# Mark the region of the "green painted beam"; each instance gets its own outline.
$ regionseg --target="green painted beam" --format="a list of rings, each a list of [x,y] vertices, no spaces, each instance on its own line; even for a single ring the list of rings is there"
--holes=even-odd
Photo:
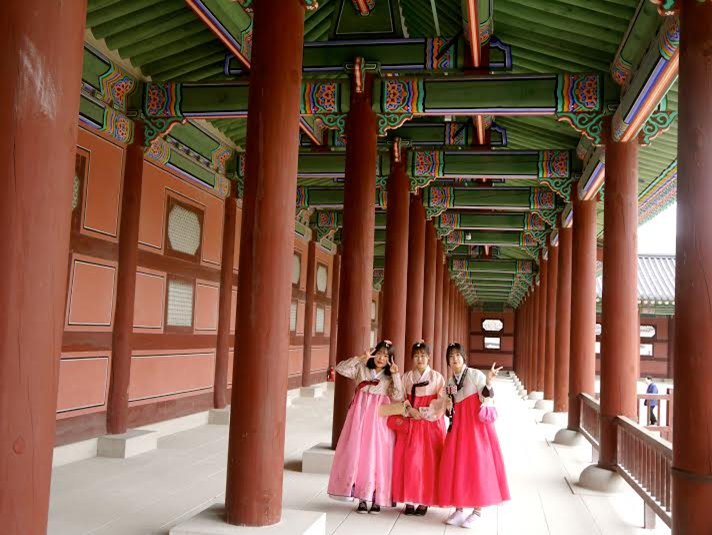
[[[478,260],[472,259],[464,260],[454,259],[450,261],[450,268],[453,272],[464,271],[505,273],[518,274],[527,274],[532,272],[533,266],[533,262],[527,261],[501,260]]]

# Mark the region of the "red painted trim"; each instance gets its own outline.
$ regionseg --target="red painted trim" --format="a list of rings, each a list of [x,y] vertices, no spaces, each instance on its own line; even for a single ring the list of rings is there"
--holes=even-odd
[[[481,63],[481,51],[479,39],[479,23],[477,9],[476,0],[468,0],[467,4],[469,25],[470,43],[473,64],[474,68],[479,68]]]

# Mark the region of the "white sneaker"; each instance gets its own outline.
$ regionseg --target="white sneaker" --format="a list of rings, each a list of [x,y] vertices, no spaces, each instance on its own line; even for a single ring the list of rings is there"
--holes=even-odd
[[[459,510],[455,510],[447,519],[446,524],[450,525],[461,526],[464,521],[466,520],[467,516],[464,511]]]
[[[471,529],[477,525],[481,519],[481,515],[473,512],[462,522],[461,527],[467,529]]]

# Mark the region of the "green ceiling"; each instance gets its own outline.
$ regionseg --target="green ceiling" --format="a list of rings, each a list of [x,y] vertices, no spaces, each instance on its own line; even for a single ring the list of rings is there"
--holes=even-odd
[[[575,72],[596,72],[606,76],[631,23],[649,0],[478,0],[478,5],[492,5],[494,36],[511,47],[514,74]],[[155,81],[217,81],[229,78],[223,73],[227,47],[183,0],[88,0],[87,26],[96,39],[105,41],[106,46],[139,70],[145,79]],[[391,25],[396,34],[412,38],[418,37],[455,36],[463,31],[466,0],[375,0],[377,6],[370,17],[354,18],[350,0],[319,0],[319,9],[305,13],[305,42],[328,41],[349,27],[367,31],[370,25],[383,28],[383,15],[389,8],[402,16]],[[497,126],[505,128],[509,144],[501,149],[528,150],[562,149],[574,152],[581,136],[568,125],[557,121],[553,116],[494,117]],[[677,150],[677,122],[669,130],[640,152],[639,174],[641,192],[675,161]],[[238,2],[223,2],[217,6],[220,20],[227,28],[242,28],[249,15]],[[212,124],[239,146],[244,147],[247,120],[243,119],[212,119]],[[300,179],[300,186],[339,187],[341,183],[331,178],[316,177]],[[529,259],[528,252],[514,247],[504,247],[499,251],[502,258]],[[677,110],[677,85],[667,95],[668,110]],[[521,180],[508,180],[506,185],[524,185]],[[599,231],[603,222],[601,205],[599,212]],[[205,0],[209,3],[223,0]]]

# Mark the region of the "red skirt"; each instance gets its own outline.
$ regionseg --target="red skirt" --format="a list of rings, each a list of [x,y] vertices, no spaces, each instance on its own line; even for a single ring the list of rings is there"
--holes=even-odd
[[[441,455],[445,437],[445,429],[444,418],[434,421],[411,419],[408,433],[396,433],[396,440],[394,452],[392,490],[394,502],[420,504],[429,506],[436,505],[437,487],[437,478]],[[416,408],[429,406],[431,401],[436,399],[436,395],[416,397],[412,405]]]
[[[472,395],[455,405],[455,413],[451,430],[447,435],[440,465],[438,492],[438,501],[441,506],[453,506],[459,508],[482,507],[497,505],[510,498],[505,469],[500,447],[494,424],[481,422],[478,416],[481,404],[478,395]]]

